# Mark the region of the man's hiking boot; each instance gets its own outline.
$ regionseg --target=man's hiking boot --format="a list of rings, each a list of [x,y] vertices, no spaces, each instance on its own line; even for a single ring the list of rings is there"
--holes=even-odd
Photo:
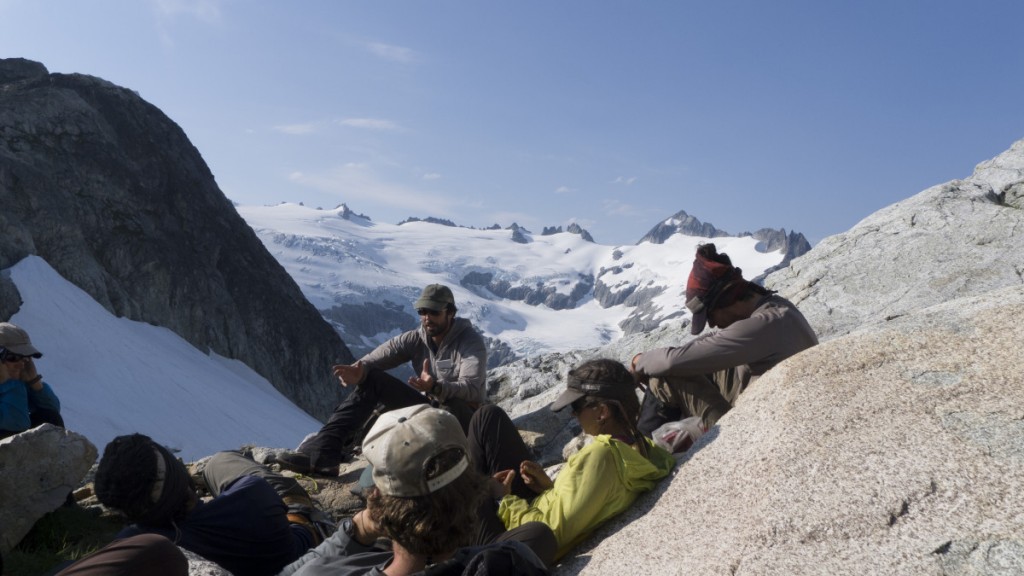
[[[292,451],[285,451],[275,455],[272,461],[268,460],[268,463],[277,463],[281,468],[302,474],[315,474],[325,476],[337,476],[339,463],[329,464],[319,462],[314,466],[310,456],[302,452]]]

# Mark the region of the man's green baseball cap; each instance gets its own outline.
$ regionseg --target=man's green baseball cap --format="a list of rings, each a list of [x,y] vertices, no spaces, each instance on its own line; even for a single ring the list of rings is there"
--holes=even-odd
[[[441,311],[447,309],[449,305],[454,306],[455,303],[452,291],[446,286],[439,284],[431,284],[424,288],[419,298],[414,304],[414,309],[427,309],[435,311]]]

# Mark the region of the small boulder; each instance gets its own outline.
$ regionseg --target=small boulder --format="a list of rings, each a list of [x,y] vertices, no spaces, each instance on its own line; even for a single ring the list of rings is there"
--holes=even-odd
[[[64,504],[70,492],[78,487],[97,457],[97,449],[85,436],[49,424],[45,424],[0,441],[0,501],[3,505],[0,509],[0,552],[7,552],[17,545],[41,517]]]

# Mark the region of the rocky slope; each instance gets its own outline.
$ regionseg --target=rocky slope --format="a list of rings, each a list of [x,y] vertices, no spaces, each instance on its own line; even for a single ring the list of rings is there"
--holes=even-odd
[[[347,348],[225,198],[200,155],[177,125],[133,92],[92,76],[50,74],[42,64],[21,59],[0,60],[0,225],[4,238],[0,246],[0,269],[8,268],[31,253],[43,258],[62,275],[115,314],[169,328],[199,348],[244,361],[305,410],[324,418],[339,399],[339,389],[323,367],[352,357]],[[8,318],[20,307],[20,297],[10,282],[0,277],[0,318]]]
[[[1021,346],[992,347],[994,341],[1024,342],[1024,287],[1014,286],[975,297],[958,299],[839,337],[781,363],[742,396],[739,404],[688,453],[671,478],[621,518],[608,525],[559,568],[559,574],[620,574],[624,565],[646,573],[728,575],[909,574],[938,576],[1024,574],[1024,473],[1024,391],[1016,369],[1024,360]]]
[[[1021,215],[1024,204],[1024,141],[1018,141],[1006,152],[977,166],[971,177],[938,185],[870,215],[849,231],[825,239],[808,254],[793,261],[789,267],[771,276],[765,284],[792,297],[824,340],[841,335],[865,323],[882,322],[928,306],[956,298],[979,295],[1001,287],[1020,284],[1024,279],[1024,257]]]

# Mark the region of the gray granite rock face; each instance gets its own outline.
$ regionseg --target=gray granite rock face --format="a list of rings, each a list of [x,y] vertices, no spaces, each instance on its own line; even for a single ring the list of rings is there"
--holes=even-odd
[[[1019,368],[1024,365],[1024,287],[1017,286],[950,302],[858,330],[791,357],[759,380],[685,458],[668,481],[606,527],[559,568],[561,574],[620,574],[625,565],[635,572],[655,574],[751,575],[872,574],[959,575],[1024,573],[1024,416],[1024,388]]]
[[[994,159],[979,164],[971,177],[936,186],[872,214],[848,231],[823,240],[811,252],[793,260],[788,267],[766,278],[766,286],[779,291],[796,303],[823,340],[847,333],[865,323],[876,323],[952,299],[976,295],[1007,286],[1018,286],[1024,283],[1024,213],[1020,199],[1024,184],[1024,139]]]
[[[214,562],[208,560],[201,556],[186,549],[179,547],[179,548],[188,561],[188,572],[189,576],[233,576],[232,574]]]
[[[48,424],[37,427],[4,439],[0,441],[0,529],[0,552],[7,552],[20,542],[38,520],[62,505],[71,491],[78,487],[97,457],[97,448],[85,436]]]
[[[198,348],[244,361],[297,404],[315,416],[326,417],[342,396],[328,369],[332,363],[353,359],[339,336],[304,297],[295,282],[265,248],[218,187],[207,165],[180,127],[136,93],[91,76],[48,73],[41,64],[15,59],[0,61],[0,231],[0,271],[33,254],[42,257],[66,279],[83,289],[113,314],[170,328]],[[7,319],[21,303],[9,280],[0,278],[0,319]]]

